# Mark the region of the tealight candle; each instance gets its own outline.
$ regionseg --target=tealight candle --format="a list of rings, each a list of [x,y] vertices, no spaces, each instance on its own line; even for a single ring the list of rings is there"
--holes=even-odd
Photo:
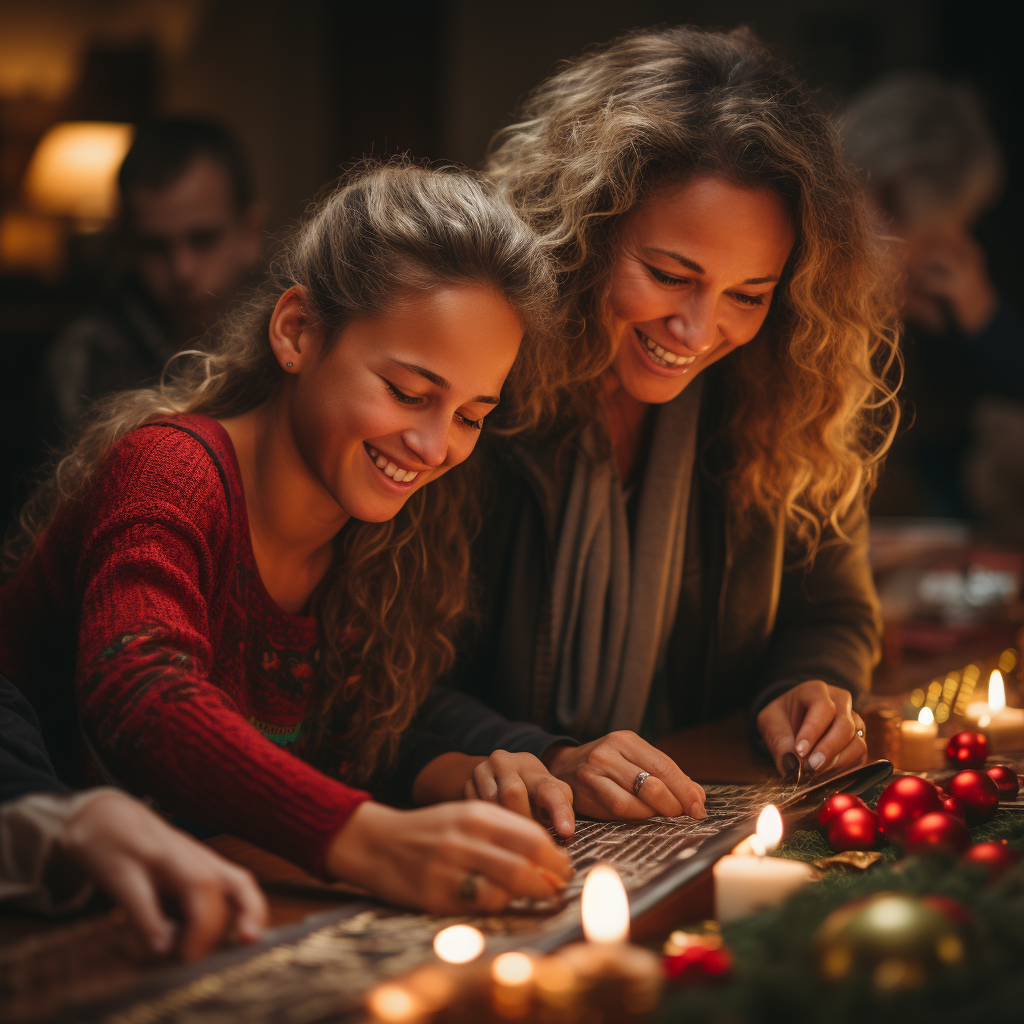
[[[965,713],[965,719],[976,730],[985,733],[993,752],[1003,752],[1024,749],[1024,709],[1006,707],[1004,682],[1001,673],[997,669],[992,671],[989,682],[988,701],[977,701],[969,704]]]
[[[565,946],[555,955],[571,969],[577,980],[580,997],[586,1004],[585,1020],[590,1021],[624,1022],[644,1019],[656,1008],[664,980],[664,974],[659,958],[651,951],[627,942],[629,931],[629,907],[624,887],[616,871],[610,865],[597,865],[588,873],[581,899],[581,910],[584,933],[588,941]]]
[[[943,765],[942,756],[937,744],[938,730],[931,707],[922,707],[917,720],[905,720],[900,723],[900,768],[906,771],[916,772],[939,768]]]
[[[782,820],[776,808],[770,804],[759,816],[756,833],[739,845],[733,853],[719,859],[713,867],[716,919],[723,923],[776,906],[814,878],[814,870],[803,862],[768,856],[777,846],[782,836]]]

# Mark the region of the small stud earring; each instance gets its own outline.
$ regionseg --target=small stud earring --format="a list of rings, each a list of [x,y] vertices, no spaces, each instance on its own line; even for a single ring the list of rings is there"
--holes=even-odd
[[[291,361],[287,361],[289,362],[286,362],[286,367],[290,367],[289,368],[293,366],[293,364]]]

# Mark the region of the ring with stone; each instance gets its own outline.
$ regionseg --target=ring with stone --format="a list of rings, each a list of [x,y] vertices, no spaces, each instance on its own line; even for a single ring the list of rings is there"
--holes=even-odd
[[[857,736],[863,738],[865,734],[864,730],[862,729],[858,729],[856,733]]]
[[[649,775],[648,771],[641,770],[634,781],[632,789],[633,795],[639,797],[640,791]]]
[[[471,871],[464,878],[459,886],[458,895],[460,900],[469,903],[475,902],[477,897],[477,892],[478,880],[480,876],[479,872]]]

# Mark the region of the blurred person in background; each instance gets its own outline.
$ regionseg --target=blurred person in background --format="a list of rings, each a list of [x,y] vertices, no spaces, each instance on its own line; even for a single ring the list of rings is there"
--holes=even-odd
[[[843,117],[844,142],[851,160],[864,174],[870,198],[904,244],[905,272],[903,314],[907,327],[904,344],[906,428],[893,445],[871,508],[874,514],[916,515],[1013,520],[1013,509],[993,507],[1011,498],[1004,488],[991,488],[985,478],[1003,472],[1005,459],[992,460],[974,425],[1024,415],[1024,334],[1020,321],[998,293],[989,274],[984,250],[971,233],[977,219],[999,199],[1005,180],[1004,158],[978,99],[970,89],[921,72],[888,77],[854,99]],[[985,428],[983,436],[998,437],[1004,430]]]
[[[203,333],[232,301],[258,263],[263,241],[263,208],[254,198],[249,169],[241,148],[229,132],[215,123],[196,119],[176,118],[153,121],[141,127],[119,173],[127,270],[115,289],[98,307],[70,324],[53,343],[45,369],[47,434],[54,440],[71,429],[90,402],[102,395],[154,381],[169,357]]]

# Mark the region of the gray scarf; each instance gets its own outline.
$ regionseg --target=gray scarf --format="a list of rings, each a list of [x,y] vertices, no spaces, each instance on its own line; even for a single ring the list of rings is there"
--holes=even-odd
[[[647,467],[641,481],[635,535],[630,541],[624,494],[611,458],[601,458],[594,428],[588,429],[576,454],[556,552],[551,595],[552,650],[558,653],[554,710],[558,727],[585,741],[616,729],[639,729],[655,672],[663,658],[674,622],[683,567],[687,513],[694,462],[703,377],[696,378],[678,397],[658,410]]]

